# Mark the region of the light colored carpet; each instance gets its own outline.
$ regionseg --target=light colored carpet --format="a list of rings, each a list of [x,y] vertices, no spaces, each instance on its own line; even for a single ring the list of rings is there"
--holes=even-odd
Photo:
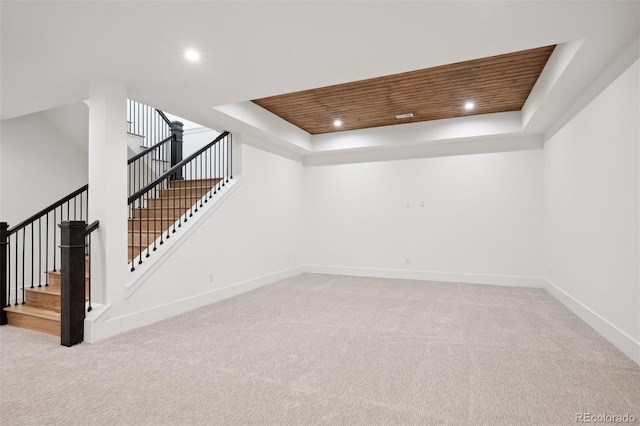
[[[296,424],[420,424],[549,425],[576,424],[576,413],[640,415],[640,368],[543,290],[533,289],[304,274],[202,309],[92,345],[84,344],[71,348],[59,347],[59,338],[6,326],[0,328],[1,394],[1,421],[3,425],[28,424],[97,425]]]

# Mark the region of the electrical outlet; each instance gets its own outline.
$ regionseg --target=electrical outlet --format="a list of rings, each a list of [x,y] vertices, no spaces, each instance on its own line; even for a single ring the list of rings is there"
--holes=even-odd
[[[406,258],[405,263],[405,264],[409,265],[410,263],[410,258]]]
[[[209,274],[209,282],[212,283],[213,283],[214,279],[214,275],[213,274]]]
[[[425,202],[423,201],[421,201],[421,207],[425,207]]]
[[[406,202],[406,207],[408,208],[412,207],[411,206],[410,202]]]

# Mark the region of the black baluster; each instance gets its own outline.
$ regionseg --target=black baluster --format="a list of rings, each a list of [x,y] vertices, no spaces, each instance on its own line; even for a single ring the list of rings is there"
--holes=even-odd
[[[19,244],[18,233],[17,231],[15,234],[15,248],[16,246],[15,255],[15,306],[18,306],[18,248]]]
[[[218,163],[217,158],[217,147],[218,143],[215,143],[212,147],[213,162],[213,166],[214,172],[213,170],[214,178],[214,187],[213,185],[214,190],[213,195],[217,194],[218,179],[218,175],[217,164]]]
[[[204,157],[204,167],[202,171],[201,169],[201,177],[203,184],[204,187],[205,185],[208,189],[204,196],[205,199],[204,202],[207,203],[210,195],[209,179],[208,172],[208,163],[207,165],[208,157],[208,153],[209,149],[208,149],[202,154]]]
[[[194,191],[199,192],[197,189],[196,182],[193,177],[194,177],[194,171],[193,173],[194,166],[195,166],[197,170],[197,158],[196,158],[189,162],[190,167],[191,181],[190,179],[192,190],[192,196],[196,195]],[[193,207],[195,207],[195,212],[199,211],[198,210],[198,200],[196,197],[194,206],[192,206],[192,210],[191,217],[193,214]]]
[[[220,141],[216,144],[218,147],[218,164],[219,162],[218,169],[219,177],[220,179],[218,183],[218,189],[221,190],[223,185],[224,180],[224,176],[222,162],[222,150],[221,141]]]
[[[23,296],[22,304],[25,304],[25,287],[24,283],[25,277],[25,257],[26,235],[26,227],[22,229],[22,237],[23,235],[22,242],[22,298]]]
[[[156,244],[157,236],[157,217],[153,222],[153,236],[154,234],[153,241],[153,251],[157,251],[157,242]],[[156,191],[157,186],[153,188],[153,194],[156,196],[151,198],[151,200],[153,200],[154,211],[157,210],[157,200],[158,202],[157,195],[157,189]]]
[[[38,272],[38,279],[39,283],[38,287],[40,288],[42,287],[41,283],[42,271],[41,265],[42,267],[41,260],[42,255],[42,251],[41,224],[41,218],[38,219],[39,229],[39,251]]]
[[[49,286],[48,282],[49,278],[48,275],[48,271],[46,271],[49,267],[48,261],[49,255],[49,213],[47,213],[46,218],[46,225],[45,246],[45,286]]]
[[[176,193],[180,191],[181,184],[176,180],[172,180],[170,184],[172,185],[171,197],[173,201],[173,204],[171,208],[173,221],[172,229],[172,233],[176,233],[176,222],[180,223],[182,218],[178,217],[180,210],[176,205]],[[178,196],[178,202],[180,199]]]
[[[6,325],[8,321],[7,316],[7,312],[3,309],[8,306],[8,302],[10,299],[10,290],[7,290],[10,286],[9,282],[10,278],[10,273],[8,269],[10,262],[10,258],[8,259],[7,249],[8,247],[8,224],[5,222],[1,222],[0,225],[0,297],[0,325]]]
[[[8,225],[4,224],[4,232],[0,228],[0,233],[4,233],[7,237],[2,239],[6,243],[0,246],[0,252],[6,249],[6,257],[7,273],[4,284],[6,288],[6,298],[5,303],[1,306],[2,308],[10,306],[11,292],[11,248],[10,244],[11,240],[11,235],[8,234]],[[5,257],[0,257],[0,262],[2,262]],[[6,315],[5,313],[0,315]]]
[[[174,207],[175,205],[175,189],[174,185],[176,181],[171,178],[171,176],[161,182],[161,186],[164,187],[161,193],[167,194],[167,210],[166,227],[167,225],[166,234],[164,237],[167,240],[171,238],[172,221],[174,222],[173,225],[175,231],[175,222],[173,219],[175,216],[175,209],[172,214],[172,208],[170,204],[172,198],[174,201]],[[164,234],[165,233],[164,208],[161,212],[161,218],[160,225],[161,233]]]
[[[177,218],[178,227],[181,227],[182,223],[183,201],[183,197],[184,181],[180,181],[182,182],[179,186],[178,184],[177,190],[173,192],[173,201],[174,217],[178,217]],[[175,221],[174,226],[173,232],[175,232]],[[176,202],[176,193],[177,192],[177,205]],[[186,206],[186,200],[185,203]]]
[[[138,198],[138,205],[139,215],[138,213],[139,221],[138,219],[139,225],[139,231],[138,229],[140,246],[142,246],[142,215],[140,211],[141,210],[142,202],[142,198]],[[143,263],[142,258],[142,251],[141,251],[138,256],[139,260],[138,264],[142,264]]]
[[[145,244],[147,247],[147,252],[146,257],[150,256],[149,246],[148,244],[150,227],[149,222],[149,217],[151,213],[151,211],[149,203],[149,193],[145,194],[145,195],[147,211],[147,223],[146,236],[146,240]],[[154,212],[154,224],[155,222],[155,210]]]
[[[220,141],[222,153],[221,154],[221,163],[222,169],[221,167],[222,175],[222,184],[223,188],[225,186],[226,168],[225,162],[226,156],[226,149],[224,143],[225,141],[226,143],[226,136]]]
[[[203,158],[205,157],[206,153],[202,153],[199,157],[200,161],[200,166],[198,174],[198,177],[200,184],[201,189],[203,186],[202,174],[203,168]],[[201,197],[200,200],[200,207],[203,207],[203,203],[202,199],[203,197]],[[205,192],[204,197],[206,199],[206,194]]]
[[[130,225],[131,231],[130,229],[131,235],[131,272],[135,271],[134,263],[134,248],[135,242],[134,244],[135,238],[135,201],[133,201],[130,206],[130,214],[129,212],[130,217],[128,225]]]
[[[34,265],[34,222],[31,222],[31,284],[30,288],[34,288],[34,276],[35,272]],[[26,229],[25,227],[25,231],[26,233]]]
[[[225,154],[224,158],[227,163],[227,167],[225,167],[225,174],[227,177],[227,182],[229,182],[229,137],[227,134],[224,139]]]
[[[91,241],[92,234],[89,232],[87,245],[88,271],[88,306],[87,313],[92,311],[92,283],[91,262],[92,259],[91,254],[91,249],[92,239]]]
[[[56,217],[56,213],[57,209],[54,209],[53,212],[54,215],[53,220],[54,232],[53,230],[54,235],[53,248],[53,272],[56,272],[56,255],[57,251],[56,249],[57,245],[56,242],[57,238],[57,234],[56,223],[57,225]]]
[[[233,147],[232,134],[227,135],[230,139],[231,150],[230,151],[230,174],[231,174],[230,178],[232,181],[233,177]]]
[[[213,147],[210,147],[208,150],[209,157],[208,168],[209,181],[208,186],[210,187],[209,192],[209,198],[213,198],[213,185],[211,185],[214,181],[213,171],[212,166],[212,155]]]

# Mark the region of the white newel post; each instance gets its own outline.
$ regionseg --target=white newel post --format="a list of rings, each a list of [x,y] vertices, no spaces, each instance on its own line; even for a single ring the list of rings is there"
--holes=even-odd
[[[108,81],[93,82],[90,87],[89,118],[89,165],[88,169],[89,183],[89,223],[99,219],[99,229],[93,234],[92,249],[92,298],[96,303],[113,304],[123,299],[124,289],[127,279],[127,195],[127,126],[126,109],[127,91],[125,86],[119,83]]]

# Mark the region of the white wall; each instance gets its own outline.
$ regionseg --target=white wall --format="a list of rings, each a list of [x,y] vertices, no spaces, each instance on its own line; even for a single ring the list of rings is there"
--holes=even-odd
[[[200,222],[200,227],[175,250],[159,262],[157,267],[140,285],[129,292],[126,299],[112,307],[102,328],[95,336],[99,339],[205,305],[265,283],[300,273],[304,262],[302,230],[303,208],[303,167],[301,163],[244,145],[242,149],[243,168],[246,172],[235,190],[207,219]]]
[[[71,139],[50,122],[43,112],[2,121],[0,142],[1,148],[0,166],[1,178],[0,194],[1,204],[0,219],[14,225],[87,183],[87,154]]]
[[[221,133],[214,130],[203,127],[187,129],[183,131],[183,158],[186,158],[195,152],[214,140]]]
[[[640,139],[639,64],[637,60],[632,66],[544,144],[544,183],[545,271],[553,293],[635,360],[640,363],[640,297],[639,248],[639,143]]]
[[[541,274],[542,226],[542,150],[526,151],[313,167],[306,169],[306,204],[308,261],[319,272],[350,273],[514,285],[538,285]]]

